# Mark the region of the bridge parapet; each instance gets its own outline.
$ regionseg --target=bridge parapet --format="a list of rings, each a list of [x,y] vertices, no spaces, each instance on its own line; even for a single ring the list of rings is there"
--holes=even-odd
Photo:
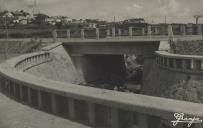
[[[14,67],[18,70],[24,71],[29,69],[35,66],[39,65],[43,63],[46,63],[52,60],[52,57],[50,52],[41,52],[33,54],[28,57],[23,58],[23,59],[16,63]]]
[[[158,65],[163,68],[165,68],[171,70],[183,72],[188,73],[192,73],[203,74],[203,56],[191,55],[185,55],[175,54],[164,51],[156,51],[156,59],[157,65]]]
[[[161,128],[160,121],[162,119],[173,119],[174,112],[183,113],[188,115],[192,115],[196,116],[203,118],[203,105],[195,103],[181,101],[162,98],[142,95],[125,93],[102,89],[98,89],[90,87],[76,85],[68,83],[64,83],[45,79],[12,69],[24,70],[27,64],[28,58],[33,58],[29,60],[29,62],[34,64],[38,63],[39,56],[42,60],[46,60],[47,57],[50,57],[50,53],[44,52],[42,53],[34,53],[20,56],[7,61],[7,62],[0,65],[0,80],[1,78],[0,90],[7,95],[19,101],[48,112],[68,118],[74,120],[91,125],[95,126],[102,126],[108,128],[131,128],[135,126],[142,128]]]

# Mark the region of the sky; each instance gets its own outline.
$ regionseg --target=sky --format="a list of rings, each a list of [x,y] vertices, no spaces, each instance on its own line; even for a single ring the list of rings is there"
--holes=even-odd
[[[111,21],[115,20],[117,21],[130,18],[145,18],[148,22],[152,23],[165,22],[170,23],[174,22],[179,23],[188,23],[195,22],[194,15],[201,14],[203,15],[203,0],[36,0],[37,6],[37,10],[42,13],[45,13],[52,16],[60,15],[61,16],[67,16],[71,18],[82,19],[90,18],[95,19],[101,19]],[[32,6],[35,0],[0,0],[0,4],[2,9],[13,10],[18,10],[23,9],[30,12],[32,11]],[[203,19],[199,21],[203,23]]]

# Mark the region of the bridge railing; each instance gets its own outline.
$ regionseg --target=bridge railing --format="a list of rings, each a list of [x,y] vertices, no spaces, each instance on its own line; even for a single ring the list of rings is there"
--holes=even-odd
[[[144,31],[140,31],[138,34],[135,30],[134,32],[130,26],[129,29],[126,34],[126,30],[125,33],[122,33],[122,29],[118,28],[103,29],[95,28],[91,30],[92,32],[90,33],[86,30],[88,29],[81,29],[77,31],[77,33],[71,31],[73,30],[69,29],[56,29],[52,31],[53,36],[54,40],[57,40],[57,38],[75,39],[79,39],[77,38],[84,39],[95,39],[112,38],[124,38],[141,37],[145,37],[168,36],[169,30],[168,31],[166,27],[166,32],[159,32],[159,34],[155,32],[152,32],[151,28],[146,31],[145,30],[147,28],[142,28],[140,29],[144,29]],[[186,33],[186,30],[177,34],[176,33],[173,29],[175,37],[176,36],[193,36],[195,35],[202,36],[202,31],[201,31],[194,33],[189,33],[191,34]],[[158,32],[158,29],[157,30]]]
[[[174,113],[184,113],[189,116],[193,116],[203,118],[203,105],[195,103],[181,101],[156,97],[112,91],[111,90],[99,89],[85,86],[81,86],[73,84],[59,82],[37,77],[24,72],[17,71],[16,68],[20,70],[24,70],[23,66],[21,67],[20,65],[27,65],[22,63],[28,61],[21,61],[27,58],[36,58],[36,56],[42,56],[42,53],[32,53],[34,54],[23,55],[12,59],[0,65],[0,78],[1,82],[0,87],[1,92],[19,101],[39,109],[83,123],[94,126],[99,126],[107,128],[132,128],[136,126],[140,128],[162,128],[162,120],[168,120],[170,124],[171,122],[169,121],[174,120]],[[42,58],[46,58],[48,54],[44,53]],[[34,60],[30,62],[35,64],[36,59],[32,59]]]
[[[191,73],[203,73],[203,56],[187,55],[183,55],[170,53],[165,51],[157,51],[156,54],[156,61],[159,66],[163,68],[166,68],[172,70],[184,72]]]
[[[160,25],[156,25],[136,26],[131,26],[123,28],[124,27],[115,27],[111,26],[102,28],[90,28],[74,29],[68,28],[70,29],[55,29],[51,28],[41,29],[0,29],[0,38],[33,38],[37,39],[38,37],[43,38],[53,38],[55,41],[57,38],[76,39],[101,39],[105,38],[126,37],[149,36],[147,37],[154,36],[166,36],[171,33],[170,31],[172,30],[174,35],[179,36],[199,35],[200,37],[203,33],[202,32],[202,26],[201,24],[195,25],[190,25],[188,26],[184,24],[178,25],[173,24],[169,25],[167,24],[164,24]]]
[[[46,63],[52,60],[52,57],[50,52],[44,52],[40,53],[35,53],[35,54],[28,57],[23,58],[22,60],[17,63],[16,63],[14,67],[18,70],[25,71],[35,66],[39,65],[43,63]]]

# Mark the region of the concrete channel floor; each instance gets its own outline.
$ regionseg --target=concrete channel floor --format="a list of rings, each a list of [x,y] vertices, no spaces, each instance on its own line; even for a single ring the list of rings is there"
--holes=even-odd
[[[17,102],[16,101],[9,98],[1,93],[0,94],[0,128],[91,128],[91,127],[81,124],[59,117],[46,113],[22,104]]]

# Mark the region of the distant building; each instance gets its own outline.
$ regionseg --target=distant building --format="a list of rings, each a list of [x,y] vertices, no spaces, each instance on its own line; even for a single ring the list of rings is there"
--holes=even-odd
[[[136,18],[132,19],[128,19],[123,21],[125,23],[134,24],[145,23],[145,20],[142,18]]]
[[[11,12],[12,14],[15,18],[16,19],[12,21],[15,23],[23,24],[24,25],[29,23],[30,21],[31,23],[31,18],[32,18],[30,14],[22,10],[20,11]]]

